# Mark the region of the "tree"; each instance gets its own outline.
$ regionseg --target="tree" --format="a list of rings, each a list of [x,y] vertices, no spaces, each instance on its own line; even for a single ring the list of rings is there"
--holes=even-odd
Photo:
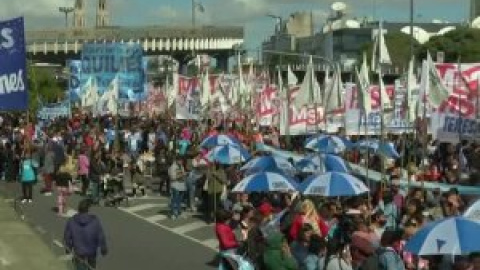
[[[428,51],[429,51],[433,58],[439,52],[444,52],[444,61],[452,63],[459,61],[459,60],[464,63],[472,63],[480,61],[480,43],[480,29],[462,27],[451,31],[441,36],[434,36],[426,43],[421,46],[417,52],[418,59],[425,59]]]
[[[62,88],[61,82],[56,79],[53,71],[45,68],[40,68],[29,65],[28,70],[29,99],[29,109],[31,113],[35,113],[40,107],[39,101],[46,103],[56,102],[59,100],[64,98],[66,86]]]
[[[385,34],[385,42],[391,58],[393,67],[398,69],[400,71],[407,70],[410,57],[410,47],[411,37],[403,32],[393,32]],[[369,64],[371,64],[371,57],[373,52],[373,48],[374,42],[365,44],[364,51],[367,55]],[[414,50],[419,44],[415,39],[414,41]],[[361,54],[358,63],[362,62],[362,56]]]

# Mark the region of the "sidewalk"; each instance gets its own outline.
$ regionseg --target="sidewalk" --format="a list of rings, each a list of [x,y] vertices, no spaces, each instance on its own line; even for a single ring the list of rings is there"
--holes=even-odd
[[[35,233],[33,229],[19,218],[10,204],[6,202],[4,197],[0,196],[0,269],[11,270],[68,270],[67,263],[59,260],[42,240],[39,235]]]

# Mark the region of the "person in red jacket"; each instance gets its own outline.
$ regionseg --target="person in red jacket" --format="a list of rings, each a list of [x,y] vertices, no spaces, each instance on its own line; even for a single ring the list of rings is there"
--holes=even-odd
[[[329,228],[325,221],[319,216],[312,201],[307,199],[301,205],[301,211],[295,216],[291,227],[289,233],[290,238],[293,242],[298,239],[299,233],[304,224],[308,223],[312,226],[314,233],[322,237],[326,237],[328,234]]]
[[[233,229],[229,226],[229,222],[232,217],[232,213],[222,209],[217,211],[216,216],[215,232],[219,242],[219,246],[220,252],[230,252],[234,253],[239,246],[239,244],[235,236]]]

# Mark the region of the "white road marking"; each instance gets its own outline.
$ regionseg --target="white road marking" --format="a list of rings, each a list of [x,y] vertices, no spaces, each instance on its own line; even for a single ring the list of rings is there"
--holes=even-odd
[[[205,222],[201,221],[196,221],[179,227],[174,228],[173,231],[179,234],[182,234],[199,229],[208,226]]]
[[[58,240],[54,239],[53,242],[56,246],[60,248],[64,248],[64,245]]]
[[[159,208],[167,206],[167,204],[153,204],[149,203],[151,204],[142,204],[130,207],[123,207],[119,208],[127,212],[132,213],[149,209],[154,208]]]
[[[218,249],[215,247],[210,246],[204,243],[204,241],[199,240],[187,235],[178,233],[174,231],[174,229],[156,222],[148,220],[148,219],[134,212],[130,212],[126,213],[129,214],[138,218],[144,220],[149,223],[153,225],[158,227],[175,234],[191,241],[201,245],[207,248],[218,252]]]
[[[219,243],[217,239],[210,239],[203,241],[203,243],[204,245],[216,250],[218,250]]]
[[[159,215],[150,216],[144,219],[151,221],[152,222],[156,222],[161,221],[167,219],[167,216],[166,215],[158,214]]]

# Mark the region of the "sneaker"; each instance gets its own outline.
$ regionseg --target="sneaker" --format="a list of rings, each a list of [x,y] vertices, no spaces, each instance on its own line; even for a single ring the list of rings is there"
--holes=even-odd
[[[46,192],[44,192],[43,195],[46,196],[52,196],[52,192],[48,191]]]
[[[30,199],[29,198],[28,203],[33,203],[33,201],[34,200]]]
[[[177,216],[173,215],[171,215],[170,218],[172,220],[176,220],[177,218]]]
[[[21,202],[23,204],[27,203],[28,200],[26,199],[22,199]]]

